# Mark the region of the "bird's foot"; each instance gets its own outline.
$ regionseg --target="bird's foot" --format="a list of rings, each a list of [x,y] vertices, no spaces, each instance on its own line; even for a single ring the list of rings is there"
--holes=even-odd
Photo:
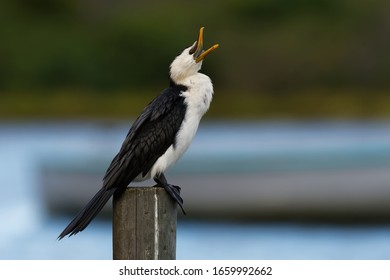
[[[181,189],[182,188],[176,185],[169,185],[173,188],[180,194]]]
[[[183,200],[181,196],[180,195],[181,188],[178,186],[170,184],[167,183],[166,180],[160,180],[159,178],[155,178],[156,183],[157,181],[157,186],[163,187],[174,200],[180,207],[184,215],[186,215],[186,213],[183,207]]]
[[[180,190],[181,188],[175,185],[167,184],[166,184],[162,186],[170,195],[176,202],[180,207],[184,215],[186,215],[186,213],[183,207],[183,200],[181,196],[180,195]]]

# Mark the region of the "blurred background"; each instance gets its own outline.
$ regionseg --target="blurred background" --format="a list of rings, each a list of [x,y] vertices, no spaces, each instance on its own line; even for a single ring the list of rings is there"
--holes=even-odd
[[[57,242],[57,236],[72,218],[100,187],[105,170],[118,150],[133,120],[150,100],[168,85],[168,67],[175,56],[195,41],[200,27],[205,26],[205,48],[219,42],[220,48],[205,60],[202,71],[212,78],[215,90],[214,100],[200,127],[193,144],[180,162],[166,174],[170,182],[181,186],[188,216],[179,216],[177,235],[177,259],[390,259],[390,56],[390,2],[385,0],[360,1],[344,0],[230,0],[226,1],[42,0],[2,0],[0,6],[0,176],[2,195],[0,199],[0,259],[112,259],[110,206],[82,234]]]

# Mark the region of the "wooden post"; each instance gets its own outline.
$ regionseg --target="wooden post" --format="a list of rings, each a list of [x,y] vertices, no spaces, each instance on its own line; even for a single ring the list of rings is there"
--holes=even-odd
[[[175,202],[163,188],[159,187],[128,187],[124,193],[118,198],[114,197],[113,206],[113,260],[174,260],[176,257],[176,233],[177,207]]]

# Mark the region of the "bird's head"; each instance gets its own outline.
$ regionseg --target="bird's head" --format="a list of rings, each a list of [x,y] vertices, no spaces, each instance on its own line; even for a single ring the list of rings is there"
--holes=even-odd
[[[203,50],[203,37],[204,27],[202,27],[199,32],[197,41],[193,43],[193,45],[183,50],[182,53],[175,58],[170,67],[170,76],[172,80],[176,83],[180,83],[180,81],[184,79],[197,73],[201,68],[203,59],[209,54],[220,46],[217,44],[206,50],[207,51]]]

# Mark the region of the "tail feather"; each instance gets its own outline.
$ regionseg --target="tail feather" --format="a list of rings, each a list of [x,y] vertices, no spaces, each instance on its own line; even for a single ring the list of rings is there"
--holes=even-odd
[[[67,235],[71,236],[78,233],[85,229],[92,220],[101,210],[113,194],[116,189],[114,188],[107,190],[105,188],[101,188],[95,195],[81,211],[77,215],[69,224],[58,237],[59,241]]]

